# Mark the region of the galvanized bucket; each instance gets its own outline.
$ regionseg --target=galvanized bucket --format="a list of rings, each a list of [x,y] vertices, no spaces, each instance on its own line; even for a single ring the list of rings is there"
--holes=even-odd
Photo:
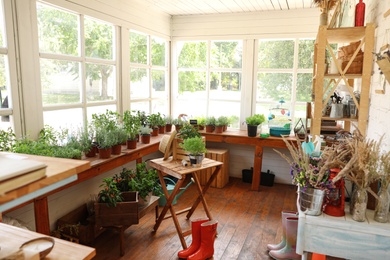
[[[309,188],[305,188],[307,189],[300,188],[299,195],[299,202],[300,210],[307,215],[311,215],[316,216],[320,215],[322,213],[322,209],[323,201],[325,195],[325,191],[324,190]]]

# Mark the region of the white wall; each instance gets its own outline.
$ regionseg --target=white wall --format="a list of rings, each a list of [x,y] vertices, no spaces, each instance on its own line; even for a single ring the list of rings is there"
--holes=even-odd
[[[390,109],[390,86],[389,82],[386,82],[386,89],[385,94],[376,94],[375,90],[383,89],[380,85],[380,78],[378,66],[374,61],[373,75],[372,78],[369,117],[367,136],[368,138],[378,140],[383,135],[385,135],[382,145],[382,149],[386,151],[390,150],[390,133],[389,135],[390,123],[389,117]],[[366,1],[366,22],[373,22],[378,26],[376,30],[376,46],[374,51],[378,53],[381,46],[386,44],[390,44],[390,16],[384,18],[383,14],[390,9],[390,1],[376,0]]]

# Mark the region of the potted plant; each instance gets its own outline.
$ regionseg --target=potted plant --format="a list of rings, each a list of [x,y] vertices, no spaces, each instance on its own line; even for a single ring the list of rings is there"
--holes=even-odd
[[[191,138],[194,137],[201,137],[201,134],[199,133],[197,128],[192,125],[188,123],[186,123],[185,122],[178,132],[178,137],[184,140],[185,139]]]
[[[121,148],[122,144],[125,144],[128,138],[127,135],[127,133],[123,125],[120,125],[111,131],[111,133],[116,139],[114,144],[112,147],[112,154],[117,155],[121,153]]]
[[[206,132],[210,132],[209,133],[214,131],[215,127],[216,118],[213,116],[209,116],[211,117],[206,117],[205,122],[205,123]]]
[[[159,125],[162,119],[160,113],[156,113],[158,114],[150,114],[148,117],[148,123],[150,127],[151,127],[153,131],[152,132],[152,136],[157,136],[159,132]]]
[[[223,116],[221,116],[217,118],[215,122],[215,132],[218,133],[222,133],[224,130],[225,124],[226,126],[227,118]]]
[[[98,145],[99,157],[101,159],[106,159],[110,157],[112,151],[111,147],[117,142],[117,139],[113,131],[108,131],[107,129],[101,128],[103,129],[98,129],[96,133],[96,140]]]
[[[208,152],[207,151],[204,140],[200,137],[192,137],[190,138],[184,139],[182,143],[180,145],[185,151],[189,153],[189,155],[190,161],[193,167],[200,167],[203,159],[204,157],[204,153]]]
[[[172,124],[175,125],[175,129],[178,133],[180,129],[183,125],[184,123],[184,121],[180,119],[179,119],[173,119]]]
[[[167,115],[164,119],[165,119],[165,128],[166,132],[171,132],[172,128],[172,122],[173,120],[171,116]]]
[[[249,137],[255,137],[257,134],[257,127],[265,121],[265,116],[262,114],[255,114],[246,118],[246,122],[247,126],[248,134]]]
[[[85,155],[87,157],[95,157],[96,153],[96,151],[95,146],[93,142],[94,136],[93,131],[91,126],[83,129],[80,129],[78,133],[78,137],[81,150]]]
[[[205,124],[205,117],[199,116],[201,117],[196,117],[198,128],[200,130],[204,130]]]
[[[140,121],[138,116],[133,114],[132,113],[132,112],[128,110],[124,112],[123,119],[123,125],[126,131],[127,135],[127,148],[130,149],[134,149],[136,148],[137,140],[139,133],[139,132],[141,125],[141,121]]]
[[[145,162],[136,164],[136,170],[131,170],[130,173],[131,177],[128,183],[129,189],[131,191],[137,191],[140,199],[138,204],[144,205],[148,204],[151,196],[154,195],[161,196],[160,185],[158,179],[157,171],[153,168],[147,169]]]
[[[166,130],[166,122],[165,118],[163,118],[159,113],[158,124],[159,134],[164,134]]]
[[[147,125],[145,126],[141,126],[140,128],[141,142],[145,144],[151,143],[150,142],[151,133],[153,130]]]

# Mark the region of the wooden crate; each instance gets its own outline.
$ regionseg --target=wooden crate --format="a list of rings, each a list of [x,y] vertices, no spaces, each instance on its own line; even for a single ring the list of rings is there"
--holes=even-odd
[[[209,148],[207,148],[208,152],[206,153],[205,157],[211,159],[221,162],[223,162],[223,164],[220,171],[217,176],[211,184],[211,187],[222,188],[229,182],[229,150],[225,149]],[[205,185],[216,168],[214,167],[204,170],[203,170],[197,173],[200,181],[201,185]]]

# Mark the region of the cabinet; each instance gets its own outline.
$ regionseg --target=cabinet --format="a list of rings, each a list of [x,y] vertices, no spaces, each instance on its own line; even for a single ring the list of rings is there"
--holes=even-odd
[[[349,130],[351,122],[359,129],[363,136],[365,136],[367,127],[369,103],[370,85],[373,62],[375,24],[369,22],[366,26],[362,27],[334,28],[327,28],[327,26],[320,26],[317,36],[314,53],[313,80],[313,99],[314,107],[310,116],[311,121],[310,132],[313,135],[319,135],[321,131],[321,120],[333,120],[344,121],[344,129]],[[355,118],[331,118],[323,116],[323,112],[331,96],[340,84],[345,84],[346,87],[356,106],[358,116]],[[336,60],[337,56],[331,48],[331,44],[347,44],[360,41],[360,45],[353,54],[347,65],[343,69],[340,64],[336,63],[338,73],[334,74],[328,74],[326,70],[326,52],[330,54],[331,59]],[[364,50],[362,70],[362,74],[352,74],[346,73],[357,56],[359,48]],[[361,79],[360,96],[360,101],[358,102],[353,93],[354,80]]]

